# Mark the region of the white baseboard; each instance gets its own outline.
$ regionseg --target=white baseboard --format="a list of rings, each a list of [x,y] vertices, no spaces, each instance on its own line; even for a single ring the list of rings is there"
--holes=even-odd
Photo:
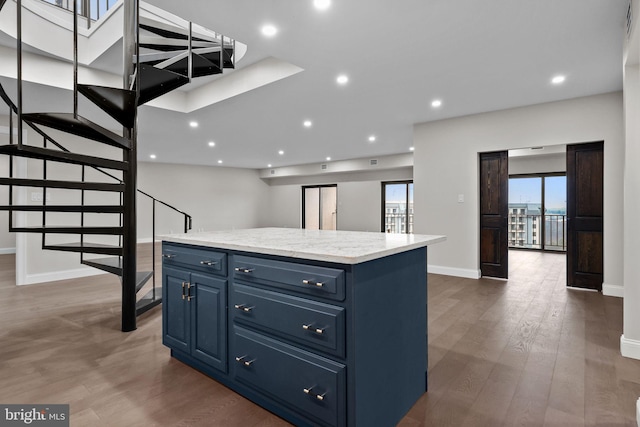
[[[602,291],[603,295],[608,296],[623,298],[624,298],[624,286],[605,284],[607,283],[603,283]]]
[[[622,356],[626,357],[640,360],[640,341],[626,338],[622,334],[620,341],[620,347]]]
[[[432,265],[428,265],[427,269],[428,273],[431,273],[445,275],[459,277],[474,279],[480,279],[480,270],[454,268],[442,266]]]
[[[14,247],[12,248],[0,248],[0,255],[5,254],[15,254],[16,252],[16,248]]]
[[[137,243],[139,244],[144,243],[150,243],[154,240],[150,237],[146,238],[141,238],[137,239]]]
[[[101,274],[107,274],[103,271],[89,267],[85,267],[83,268],[46,273],[30,274],[26,274],[24,283],[18,283],[18,285],[28,285],[40,283],[79,278],[93,276]]]

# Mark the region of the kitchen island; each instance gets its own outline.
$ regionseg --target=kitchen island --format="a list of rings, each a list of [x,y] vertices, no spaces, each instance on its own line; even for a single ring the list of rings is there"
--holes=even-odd
[[[296,425],[323,426],[394,426],[426,390],[427,362],[427,246],[445,240],[445,236],[436,236],[294,229],[263,228],[172,235],[163,237],[163,343],[170,348],[172,356],[201,371],[253,401]]]

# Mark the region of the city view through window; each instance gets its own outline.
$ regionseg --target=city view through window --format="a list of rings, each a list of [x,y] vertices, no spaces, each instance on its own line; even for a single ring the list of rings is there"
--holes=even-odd
[[[404,182],[391,182],[383,183],[383,231],[387,233],[413,233],[413,218],[414,214],[413,197],[413,181],[406,181]]]
[[[508,237],[509,247],[520,248],[566,251],[566,176],[536,176],[534,177],[513,177],[509,178],[508,229]]]

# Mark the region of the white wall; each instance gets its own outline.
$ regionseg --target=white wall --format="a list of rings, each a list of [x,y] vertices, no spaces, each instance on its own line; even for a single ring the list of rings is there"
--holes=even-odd
[[[640,258],[640,229],[637,225],[637,219],[640,215],[640,170],[638,163],[640,156],[640,93],[640,19],[640,1],[634,0],[633,7],[636,15],[633,24],[633,31],[625,48],[624,89],[625,131],[626,142],[625,151],[624,182],[624,287],[623,334],[621,338],[621,353],[625,356],[640,359],[640,311],[638,307],[640,300],[640,270],[638,266]]]
[[[267,180],[270,185],[270,193],[269,222],[270,226],[301,228],[301,206],[302,192],[301,187],[305,185],[337,184],[338,209],[337,220],[337,229],[342,230],[379,232],[381,227],[381,181],[413,180],[412,168],[405,168],[372,172],[342,173],[317,176],[278,178]]]
[[[483,152],[604,140],[604,276],[605,286],[622,286],[623,229],[622,225],[624,140],[622,118],[622,93],[611,93],[601,95],[420,124],[414,126],[414,147],[415,229],[417,233],[447,235],[447,241],[430,249],[429,264],[440,267],[452,274],[476,278],[479,271],[478,153]],[[459,193],[465,195],[465,203],[457,203]]]
[[[0,254],[15,252],[16,241],[15,234],[8,231],[8,223],[9,213],[5,211],[0,211],[0,224],[4,224],[4,226],[0,226]],[[8,122],[5,117],[0,117],[0,144],[4,145],[9,143],[9,131]],[[9,156],[0,156],[0,176],[5,177],[9,176]],[[0,205],[4,205],[8,204],[8,200],[9,190],[7,186],[0,186]]]
[[[509,175],[543,173],[566,172],[566,153],[556,153],[556,154],[533,156],[509,157],[508,171]]]
[[[163,201],[184,211],[193,217],[193,231],[259,227],[268,224],[269,186],[260,179],[256,170],[219,167],[198,166],[140,162],[138,166],[138,188]],[[157,205],[156,234],[179,233],[183,232],[183,217],[170,209]],[[148,198],[138,195],[138,239],[151,239],[151,203]]]

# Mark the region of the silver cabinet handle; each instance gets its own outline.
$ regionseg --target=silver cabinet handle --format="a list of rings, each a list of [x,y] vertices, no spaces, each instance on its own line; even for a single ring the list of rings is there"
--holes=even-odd
[[[325,397],[326,393],[327,392],[320,394],[316,393],[312,390],[317,386],[312,386],[314,387],[307,388],[303,388],[303,392],[308,395],[313,397],[317,400],[319,401],[323,401]]]
[[[246,356],[236,357],[235,358],[236,362],[240,363],[247,367],[251,366],[254,363],[255,359],[251,360],[246,360],[247,356],[245,355]]]
[[[211,266],[218,264],[218,262],[214,261],[200,261],[201,266],[202,265]]]
[[[316,327],[312,324],[303,324],[302,327],[305,330],[314,332],[320,335],[324,334],[324,330],[327,328],[318,328]]]
[[[174,254],[162,254],[162,257],[166,259],[171,259],[176,257],[176,255]]]
[[[323,287],[324,285],[324,283],[323,282],[319,282],[311,280],[305,280],[307,279],[301,281],[303,282],[301,283],[309,285],[314,285],[318,287]]]
[[[183,281],[181,284],[182,286],[182,300],[184,300],[186,299],[185,288],[188,283]]]
[[[238,272],[245,273],[250,273],[254,271],[254,269],[240,267],[236,267],[234,270]]]
[[[252,306],[248,306],[244,304],[237,304],[233,306],[235,307],[234,308],[242,311],[246,313],[248,313],[252,311],[254,307]]]

